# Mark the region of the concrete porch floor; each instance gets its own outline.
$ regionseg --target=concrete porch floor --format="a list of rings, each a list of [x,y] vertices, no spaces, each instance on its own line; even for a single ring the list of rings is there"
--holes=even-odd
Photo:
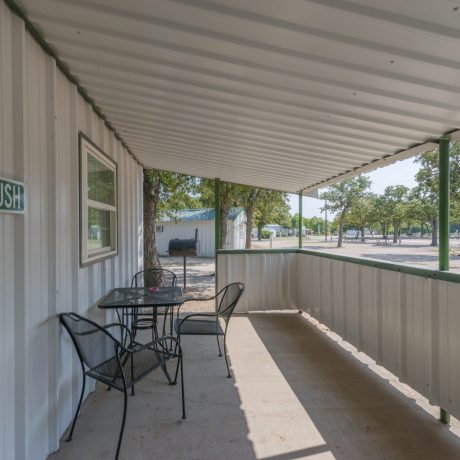
[[[227,379],[224,359],[218,357],[215,339],[211,337],[183,337],[187,420],[181,421],[180,386],[168,386],[161,371],[156,371],[136,387],[136,396],[129,397],[127,421],[121,455],[122,459],[173,459],[202,460],[231,459],[252,460],[337,459],[341,460],[376,459],[460,459],[460,439],[416,404],[413,399],[402,394],[314,326],[302,315],[286,313],[234,316],[229,326],[228,347],[235,380]],[[122,410],[122,394],[116,391],[107,392],[100,384],[85,403],[71,443],[62,442],[60,451],[48,457],[52,460],[110,459],[114,457]]]

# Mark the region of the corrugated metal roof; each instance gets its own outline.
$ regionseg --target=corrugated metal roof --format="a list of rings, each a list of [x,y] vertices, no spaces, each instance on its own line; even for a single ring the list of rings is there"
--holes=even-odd
[[[199,209],[186,209],[175,211],[173,216],[165,216],[161,218],[161,222],[182,221],[211,221],[215,219],[215,212],[214,208],[203,208]],[[228,220],[234,220],[240,213],[244,212],[244,208],[230,208],[228,218]]]
[[[294,192],[304,189],[311,190],[336,179],[337,175],[352,175],[433,147],[432,143],[396,155],[412,146],[432,140],[460,125],[460,10],[453,2],[418,0],[289,0],[154,0],[19,0],[19,4],[80,82],[145,166]]]

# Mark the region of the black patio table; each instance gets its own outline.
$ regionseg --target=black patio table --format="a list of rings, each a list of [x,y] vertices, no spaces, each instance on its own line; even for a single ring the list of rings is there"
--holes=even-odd
[[[98,307],[104,309],[116,309],[120,320],[124,324],[129,327],[129,317],[132,317],[137,311],[137,309],[150,308],[154,309],[152,315],[155,315],[155,309],[159,307],[172,307],[181,305],[185,300],[183,293],[182,288],[178,287],[159,287],[155,288],[137,287],[127,287],[123,288],[115,288],[109,291],[107,295],[99,300]],[[122,309],[122,317],[121,319],[118,310]],[[155,326],[155,335],[159,336]]]
[[[129,318],[135,314],[135,310],[146,307],[153,309],[152,315],[155,317],[155,309],[159,307],[172,307],[182,305],[186,299],[183,294],[182,288],[178,287],[160,287],[156,288],[134,287],[126,287],[124,288],[115,288],[109,291],[98,303],[98,307],[102,309],[116,309],[120,322],[129,328]],[[155,338],[158,338],[157,323],[156,320],[153,325]],[[172,381],[166,368],[162,368],[171,384]],[[123,344],[126,338],[122,329],[121,336],[121,340]],[[122,312],[120,319],[119,308]]]
[[[183,303],[185,299],[183,295],[182,287],[160,287],[156,288],[134,287],[126,287],[124,288],[115,288],[109,291],[107,295],[102,298],[98,303],[98,307],[104,309],[123,308],[127,309],[147,307],[177,306]]]

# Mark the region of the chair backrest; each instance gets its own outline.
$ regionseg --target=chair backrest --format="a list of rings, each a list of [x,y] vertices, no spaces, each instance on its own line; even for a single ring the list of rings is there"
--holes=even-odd
[[[177,282],[177,278],[174,272],[164,269],[146,269],[136,273],[132,278],[131,287],[172,287],[176,286]]]
[[[88,319],[74,313],[63,313],[58,315],[59,320],[68,332],[73,342],[80,360],[90,369],[97,368],[99,373],[106,374],[114,373],[113,359],[117,354],[117,350],[120,343],[118,340],[98,324]],[[105,363],[107,364],[107,369],[103,368]]]
[[[232,283],[226,286],[219,292],[218,296],[219,300],[217,312],[219,316],[223,318],[226,322],[229,320],[240,298],[243,293],[245,288],[243,283],[235,282],[237,283]]]

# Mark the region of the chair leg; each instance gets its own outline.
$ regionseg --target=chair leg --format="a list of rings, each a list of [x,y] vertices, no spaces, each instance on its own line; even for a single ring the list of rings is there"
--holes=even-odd
[[[131,354],[131,382],[135,381],[134,380],[134,368],[133,361],[133,357]],[[135,394],[135,388],[134,384],[132,384],[131,391],[131,396],[134,396]]]
[[[168,314],[169,307],[165,307],[164,316],[162,331],[162,335],[165,336],[166,334],[166,322]]]
[[[174,307],[169,307],[171,308],[170,317],[170,335],[171,337],[173,336],[174,316]],[[172,351],[172,346],[173,340],[171,339],[170,342],[170,346],[169,350]]]
[[[227,369],[228,373],[227,377],[229,378],[233,377],[232,376],[230,372],[228,360],[226,349],[226,333],[224,336],[224,353]]]
[[[78,417],[82,402],[84,394],[86,381],[86,376],[83,368],[83,380],[81,393],[78,405],[75,414],[71,428],[69,435],[67,438],[67,442],[71,442],[73,434],[76,422],[76,421]]]
[[[122,441],[123,436],[124,432],[124,428],[126,419],[127,405],[127,389],[125,383],[124,386],[124,404],[122,422],[118,441],[115,459],[116,460],[118,459]]]
[[[221,357],[222,355],[220,344],[219,339],[219,334],[216,334],[217,344],[218,344],[219,354],[218,356]]]
[[[183,374],[182,371],[183,367],[182,364],[182,360],[183,356],[182,351],[180,344],[180,334],[178,334],[177,339],[174,350],[174,354],[177,354],[179,348],[180,357],[178,362],[177,365],[173,382],[174,384],[178,381],[177,380],[179,369],[179,365],[181,368],[181,378],[183,378]]]
[[[186,419],[185,406],[185,399],[184,382],[183,365],[182,352],[180,358],[180,360],[181,384],[182,404],[182,419]]]

